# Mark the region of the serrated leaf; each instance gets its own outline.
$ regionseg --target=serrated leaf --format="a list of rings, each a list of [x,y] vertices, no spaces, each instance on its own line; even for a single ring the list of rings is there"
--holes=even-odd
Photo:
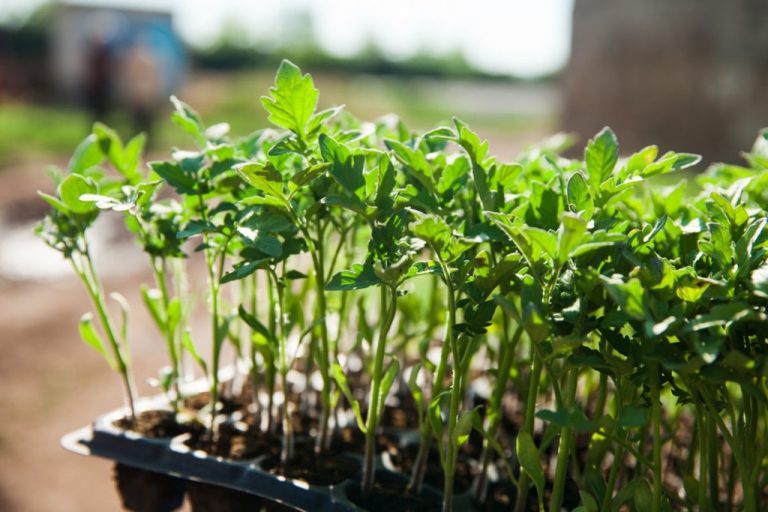
[[[362,289],[382,283],[376,275],[371,266],[355,265],[352,270],[347,270],[339,272],[333,276],[326,286],[326,291],[345,291]]]
[[[275,84],[270,90],[271,96],[265,96],[261,98],[261,103],[269,114],[269,121],[278,126],[292,131],[303,138],[306,132],[307,123],[312,117],[316,107],[319,94],[309,74],[302,75],[301,70],[294,64],[287,60],[283,60],[278,69],[275,79]]]
[[[365,184],[363,173],[365,158],[363,154],[354,154],[343,144],[339,143],[329,136],[321,134],[318,140],[323,159],[330,165],[329,172],[334,179],[349,193],[355,195]]]
[[[235,166],[235,169],[239,176],[250,185],[267,196],[274,198],[281,204],[287,204],[288,202],[283,189],[283,182],[281,174],[276,170],[257,163],[246,163]]]
[[[598,190],[603,182],[610,177],[615,167],[618,160],[618,142],[615,134],[610,128],[605,127],[592,139],[588,143],[585,152],[586,169],[592,185],[595,190]]]
[[[573,212],[591,212],[594,207],[593,200],[586,181],[580,172],[575,172],[567,182],[567,195],[569,206]]]
[[[171,117],[172,121],[179,126],[196,140],[201,146],[205,145],[205,127],[199,115],[188,105],[180,100],[175,96],[171,96],[170,100],[175,109]]]
[[[568,259],[573,250],[577,248],[581,242],[587,229],[587,223],[579,216],[573,213],[567,212],[562,214],[561,225],[558,231],[558,239],[557,260],[562,266]]]

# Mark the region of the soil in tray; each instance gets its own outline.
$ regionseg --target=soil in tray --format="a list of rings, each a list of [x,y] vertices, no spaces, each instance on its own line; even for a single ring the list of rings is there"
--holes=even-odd
[[[136,432],[147,438],[170,438],[191,431],[198,430],[203,427],[197,423],[183,424],[179,424],[176,420],[176,416],[174,412],[166,410],[148,410],[140,413],[137,418],[135,424],[128,418],[123,418],[116,420],[113,424],[119,428]]]
[[[399,446],[391,442],[386,448],[387,455],[392,464],[394,470],[410,476],[419,449],[419,445]],[[460,452],[457,462],[454,483],[454,492],[458,494],[468,490],[476,473],[468,457]],[[442,489],[444,484],[444,475],[437,449],[433,446],[430,450],[424,479],[425,483],[437,489]]]
[[[236,460],[252,459],[266,454],[273,455],[279,454],[280,446],[280,440],[274,436],[262,432],[254,426],[250,426],[246,431],[239,430],[233,423],[224,423],[219,425],[218,433],[215,444],[211,445],[209,432],[205,430],[195,431],[185,443],[189,447],[195,450],[201,450],[214,455]]]
[[[270,473],[292,479],[304,481],[312,485],[325,486],[338,484],[360,473],[361,466],[359,462],[338,452],[325,453],[318,457],[314,452],[312,443],[296,443],[294,458],[286,464],[281,464],[279,454],[270,457],[263,461],[262,468]]]
[[[440,512],[441,504],[437,498],[433,496],[421,495],[417,496],[409,494],[405,489],[406,483],[382,480],[374,483],[373,489],[369,495],[364,497],[361,494],[360,486],[356,483],[347,490],[347,496],[353,503],[369,512]]]

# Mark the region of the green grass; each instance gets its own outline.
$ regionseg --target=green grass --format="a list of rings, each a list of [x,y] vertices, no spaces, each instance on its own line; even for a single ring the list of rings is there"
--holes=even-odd
[[[48,158],[53,156],[71,153],[72,149],[88,131],[90,124],[87,113],[66,107],[33,105],[24,103],[2,103],[0,107],[0,166],[31,158]]]
[[[383,79],[372,76],[360,76],[326,73],[316,75],[316,82],[322,92],[320,96],[321,108],[345,103],[347,110],[361,118],[372,119],[396,111],[409,128],[416,130],[428,129],[457,115],[480,133],[491,131],[513,135],[530,128],[553,125],[547,115],[536,116],[511,114],[506,111],[478,113],[460,102],[447,104],[431,94],[441,82],[434,81],[428,86],[416,79]],[[31,159],[46,160],[67,155],[89,131],[92,120],[87,112],[70,107],[54,105],[38,105],[18,102],[0,104],[0,167]],[[258,99],[267,93],[274,79],[271,74],[259,71],[196,74],[179,95],[181,99],[195,106],[208,125],[226,120],[231,125],[231,135],[245,135],[266,124],[267,116]],[[163,150],[175,146],[185,146],[188,141],[186,135],[168,120],[171,109],[170,103],[158,112],[152,135],[152,150]],[[104,120],[125,138],[134,134],[129,117],[117,111]]]

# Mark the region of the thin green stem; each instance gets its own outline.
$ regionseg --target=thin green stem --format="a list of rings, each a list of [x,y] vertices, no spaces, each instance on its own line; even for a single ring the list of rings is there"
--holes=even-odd
[[[489,436],[496,437],[501,418],[502,400],[506,390],[510,371],[514,357],[516,347],[522,335],[523,329],[518,326],[510,341],[508,337],[508,318],[505,314],[502,318],[502,338],[499,350],[499,356],[500,362],[492,396],[488,405],[488,423],[485,430]],[[484,501],[487,484],[487,472],[493,450],[488,439],[484,439],[483,452],[481,456],[481,468],[475,486],[475,499],[480,502]]]
[[[652,512],[660,512],[662,504],[662,478],[661,455],[661,405],[660,398],[661,394],[660,381],[660,369],[658,363],[652,363],[649,368],[650,393],[652,404],[651,414],[653,443],[653,475],[652,498]]]
[[[561,511],[570,456],[572,441],[572,427],[565,426],[561,428],[557,459],[557,463],[553,488],[550,504],[550,511],[557,512]],[[574,405],[577,381],[578,379],[578,368],[574,368],[567,372],[565,395],[566,402],[564,405],[566,409]]]
[[[535,347],[535,342],[530,339],[532,366],[528,392],[526,396],[526,404],[523,428],[524,431],[532,434],[535,417],[536,399],[538,395],[538,390],[541,378],[542,362]],[[514,510],[517,512],[522,512],[526,504],[530,480],[526,472],[520,468],[520,476],[517,488],[517,497]]]
[[[376,432],[379,422],[380,400],[387,398],[380,396],[383,373],[384,358],[386,353],[387,337],[395,316],[396,309],[397,291],[394,286],[389,289],[391,296],[388,304],[386,287],[381,286],[381,304],[383,320],[380,327],[375,354],[374,367],[372,374],[372,384],[368,407],[366,423],[366,432],[365,455],[361,491],[364,496],[369,494],[373,486],[375,475],[374,465]]]
[[[86,249],[82,254],[85,264],[85,268],[71,259],[73,266],[83,282],[95,307],[104,331],[106,334],[122,379],[131,421],[135,424],[136,418],[136,412],[134,403],[135,395],[126,356],[115,332],[112,321],[105,303],[103,290],[95,270],[92,259],[86,245]]]
[[[269,272],[273,280],[275,289],[277,294],[277,300],[275,306],[275,312],[277,319],[277,328],[274,333],[278,341],[278,359],[279,371],[283,395],[283,406],[282,419],[283,433],[281,455],[281,462],[284,464],[293,459],[294,453],[294,446],[293,429],[290,406],[290,401],[289,396],[290,392],[288,380],[288,367],[287,348],[285,326],[283,315],[284,299],[284,284],[278,277],[274,270],[270,268]]]

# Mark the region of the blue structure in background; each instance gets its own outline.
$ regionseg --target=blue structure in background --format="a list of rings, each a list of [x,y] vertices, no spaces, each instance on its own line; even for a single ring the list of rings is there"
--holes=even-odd
[[[187,62],[184,46],[174,29],[170,12],[113,8],[65,3],[57,5],[52,27],[51,50],[52,73],[58,90],[63,97],[80,104],[91,105],[100,101],[99,95],[103,95],[111,108],[155,108],[182,85],[186,74]]]

